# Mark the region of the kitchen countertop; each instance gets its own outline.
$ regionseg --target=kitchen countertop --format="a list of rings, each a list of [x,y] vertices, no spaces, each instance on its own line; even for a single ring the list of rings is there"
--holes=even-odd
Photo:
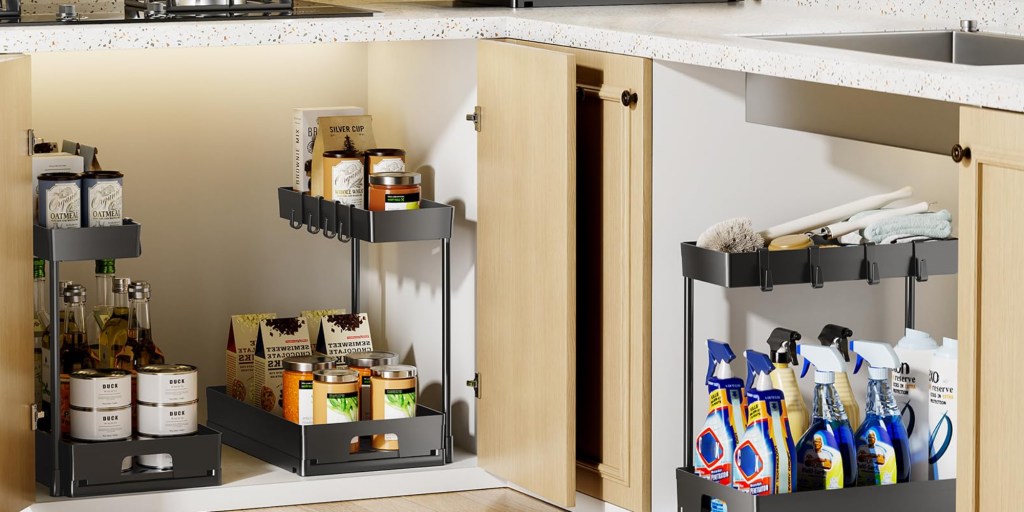
[[[360,3],[354,6],[381,11],[376,16],[364,18],[251,20],[63,26],[5,26],[0,29],[0,53],[317,43],[499,38],[504,37],[653,58],[663,60],[947,101],[957,103],[1024,112],[1024,66],[966,66],[747,38],[741,36],[846,32],[860,32],[954,28],[955,21],[843,11],[834,8],[797,6],[783,2],[750,0],[735,3],[520,9],[451,7],[448,2]]]

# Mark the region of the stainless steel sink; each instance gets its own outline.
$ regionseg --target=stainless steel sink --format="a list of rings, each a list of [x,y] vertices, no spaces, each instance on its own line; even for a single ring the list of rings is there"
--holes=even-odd
[[[762,39],[826,47],[925,60],[978,66],[1011,65],[1024,64],[1024,38],[983,33],[955,31],[917,31],[909,32],[805,35],[758,37]]]

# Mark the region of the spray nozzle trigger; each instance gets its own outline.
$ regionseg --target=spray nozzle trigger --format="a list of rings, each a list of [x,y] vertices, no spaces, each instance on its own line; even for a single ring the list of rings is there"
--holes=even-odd
[[[802,337],[799,332],[779,327],[774,329],[767,340],[771,351],[771,360],[776,363],[785,364],[798,364],[797,351],[797,342]]]
[[[850,362],[849,347],[849,339],[853,336],[853,331],[846,327],[834,324],[827,324],[822,330],[818,337],[818,339],[823,346],[835,346],[847,362]]]
[[[732,361],[736,357],[728,343],[723,342],[711,339],[707,339],[708,355],[708,370],[705,383],[709,382],[714,374],[718,364],[723,363],[727,364]]]
[[[806,345],[801,345],[798,350],[804,356],[805,370],[801,377],[806,373],[806,364],[814,364],[818,373],[837,373],[846,371],[844,362],[841,355],[835,347],[829,347]]]
[[[863,357],[858,354],[856,363],[855,368],[853,373],[855,374],[859,373],[860,370],[865,360]]]
[[[747,374],[746,387],[748,390],[754,388],[754,381],[757,374],[769,375],[775,368],[770,357],[766,354],[752,350],[747,350],[743,352],[747,362]]]
[[[803,363],[803,366],[801,371],[800,378],[803,378],[807,373],[810,367],[810,362],[805,359]]]
[[[857,354],[858,358],[857,369],[861,366],[862,362],[866,361],[870,368],[896,370],[900,365],[900,361],[898,356],[891,345],[887,343],[867,341],[855,341],[851,343],[851,347]],[[872,378],[877,378],[872,375]]]

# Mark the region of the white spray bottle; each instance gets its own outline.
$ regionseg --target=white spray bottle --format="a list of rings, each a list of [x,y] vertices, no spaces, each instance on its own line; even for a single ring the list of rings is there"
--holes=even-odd
[[[934,352],[931,366],[928,415],[929,421],[929,455],[930,477],[934,480],[956,479],[956,465],[957,451],[956,438],[958,425],[957,420],[957,389],[958,340],[944,337],[942,346]]]
[[[893,375],[893,390],[909,436],[911,467],[911,481],[928,481],[929,433],[927,426],[929,382],[929,370],[931,366],[933,353],[939,346],[926,332],[907,328],[906,335],[895,345],[895,351],[901,362],[900,366]]]

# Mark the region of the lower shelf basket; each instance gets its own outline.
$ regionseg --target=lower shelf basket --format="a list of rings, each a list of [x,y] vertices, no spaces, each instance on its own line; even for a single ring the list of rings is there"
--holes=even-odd
[[[923,511],[936,512],[955,512],[955,480],[925,481],[883,486],[859,487],[835,490],[803,492],[766,496],[755,496],[702,478],[684,468],[677,468],[677,499],[680,512],[889,512]],[[713,508],[711,502],[716,499],[726,506]]]
[[[443,414],[421,405],[417,406],[416,417],[410,418],[316,425],[300,425],[229,396],[223,386],[207,387],[207,402],[208,424],[222,433],[224,443],[301,476],[310,476],[420,467],[444,465],[443,436]],[[364,438],[376,434],[396,434],[400,449],[391,451],[375,450],[365,442],[361,443],[358,452],[351,453],[350,440],[357,437]]]
[[[73,497],[156,491],[221,485],[221,437],[220,433],[201,425],[195,435],[142,440],[131,440],[90,443],[60,440],[60,495]],[[52,438],[50,432],[38,430],[36,434],[36,480],[50,488],[52,481]],[[149,470],[136,467],[128,471],[122,471],[122,464],[126,458],[155,454],[169,454],[174,468],[167,470]]]

